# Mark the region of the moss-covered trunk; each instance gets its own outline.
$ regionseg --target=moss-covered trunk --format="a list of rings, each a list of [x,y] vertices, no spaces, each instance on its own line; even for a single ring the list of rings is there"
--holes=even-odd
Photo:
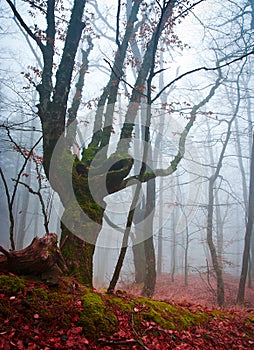
[[[97,239],[101,228],[104,212],[104,208],[97,204],[90,191],[88,180],[88,172],[86,171],[89,161],[80,161],[76,159],[73,163],[72,176],[72,186],[73,192],[64,205],[65,207],[61,220],[62,224],[61,247],[61,251],[68,268],[68,274],[76,277],[79,281],[92,288],[93,270],[93,256]]]
[[[87,286],[92,288],[93,272],[93,257],[95,246],[94,244],[91,244],[81,239],[73,233],[67,228],[62,224],[62,230],[61,241],[62,245],[61,247],[61,251],[66,263],[68,270],[67,274],[75,277],[82,283]]]

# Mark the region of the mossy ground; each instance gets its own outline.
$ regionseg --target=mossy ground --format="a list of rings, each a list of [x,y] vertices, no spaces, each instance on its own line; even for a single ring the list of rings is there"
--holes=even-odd
[[[177,345],[185,343],[189,344],[189,348],[199,348],[206,349],[212,346],[217,349],[232,349],[235,342],[239,345],[243,344],[245,349],[252,348],[254,341],[254,312],[250,313],[247,317],[242,318],[225,310],[206,310],[193,307],[189,308],[156,300],[132,296],[125,293],[117,293],[113,295],[99,293],[83,286],[73,279],[68,277],[61,278],[59,285],[51,288],[37,280],[28,280],[21,277],[0,275],[0,319],[1,327],[0,332],[4,337],[5,341],[4,346],[10,341],[15,344],[23,344],[18,348],[45,349],[112,349],[143,348],[156,349],[155,344],[163,349],[170,349]],[[230,336],[220,347],[213,346],[219,341],[221,332],[225,332],[225,337]],[[196,342],[196,347],[190,347],[190,342]],[[239,333],[237,339],[237,329],[242,329]],[[0,349],[2,344],[0,339]]]

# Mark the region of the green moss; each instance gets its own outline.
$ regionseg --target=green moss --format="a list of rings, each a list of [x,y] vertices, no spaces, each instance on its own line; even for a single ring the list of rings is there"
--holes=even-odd
[[[87,149],[83,149],[82,156],[82,162],[86,163],[87,165],[91,165],[90,164],[94,158],[96,154],[98,151],[98,147],[92,146],[88,147]]]
[[[111,334],[116,331],[117,319],[113,312],[108,309],[103,301],[99,295],[95,293],[88,293],[80,299],[82,300],[84,306],[84,310],[80,313],[79,322],[78,320],[79,325],[83,327],[84,332],[87,336],[96,337],[101,334]]]
[[[194,325],[200,325],[208,320],[208,315],[200,312],[193,313],[186,309],[179,307],[173,306],[165,302],[157,301],[145,298],[137,298],[133,299],[121,297],[110,296],[107,301],[111,307],[111,308],[121,310],[119,311],[124,312],[133,313],[133,320],[137,328],[139,328],[139,326],[143,321],[154,322],[164,329],[180,329],[178,330],[186,329]]]
[[[132,159],[129,155],[119,154],[116,153],[111,155],[108,161],[113,166],[108,170],[107,174],[106,181],[107,188],[110,193],[116,191],[118,187],[119,186],[120,186],[123,179],[127,177],[133,165],[133,157]]]
[[[248,317],[247,322],[248,325],[253,325],[254,323],[254,313],[252,317]]]
[[[139,328],[143,321],[154,322],[162,328],[175,330],[176,329],[180,330],[184,330],[194,325],[200,325],[208,320],[209,316],[207,314],[200,312],[192,312],[186,309],[182,308],[178,306],[173,306],[165,302],[157,301],[146,298],[134,298],[117,296],[110,296],[105,298],[107,302],[113,310],[118,310],[124,313],[128,313],[132,314],[133,320],[136,327]]]
[[[94,222],[101,224],[104,210],[100,205],[96,203],[90,191],[88,180],[88,174],[84,174],[83,176],[79,176],[76,171],[73,171],[72,178],[72,182],[73,188],[75,195],[75,199],[78,201],[79,205],[86,215]],[[78,221],[80,217],[80,213],[76,206],[76,202],[68,204],[68,210],[72,212],[73,218],[74,220]],[[80,162],[75,162],[83,165],[85,163]],[[76,209],[72,210],[72,207]]]
[[[111,296],[105,296],[106,300],[106,301],[111,308],[113,308],[113,310],[119,310],[122,312],[132,312],[135,306],[135,304],[133,301],[129,300],[125,300],[124,298],[113,296],[109,295]]]
[[[186,329],[194,325],[199,325],[206,321],[207,321],[208,317],[203,313],[199,312],[193,313],[186,309],[182,308],[178,306],[173,306],[165,302],[157,301],[152,300],[144,298],[137,298],[138,304],[145,310],[140,312],[141,318],[148,321],[152,321],[156,323],[161,327],[165,329]]]
[[[87,241],[83,240],[78,237],[80,232],[80,238],[82,233],[79,231],[80,227],[74,227],[72,232],[75,232],[75,235],[71,232],[64,226],[62,226],[62,241],[64,241],[66,236],[67,239],[62,247],[61,251],[66,263],[68,267],[68,271],[65,273],[69,276],[75,277],[80,282],[86,286],[92,289],[92,272],[93,254],[95,247],[93,244],[89,244]],[[88,231],[84,231],[85,237],[87,238]]]
[[[233,314],[231,315],[226,312],[227,311],[220,310],[214,309],[216,310],[212,310],[210,314],[215,318],[219,319],[223,319],[225,316],[229,318],[232,317],[230,318],[234,318],[234,315]]]
[[[25,282],[23,278],[19,277],[11,277],[2,275],[1,277],[0,275],[0,291],[4,293],[9,295],[11,294],[15,294],[21,290],[25,287]]]

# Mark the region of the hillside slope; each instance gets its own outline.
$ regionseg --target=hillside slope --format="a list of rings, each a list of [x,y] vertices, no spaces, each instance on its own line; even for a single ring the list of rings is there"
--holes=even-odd
[[[57,286],[47,286],[38,280],[29,280],[11,275],[0,275],[0,348],[5,350],[12,349],[106,349],[212,349],[254,349],[254,310],[241,310],[235,311],[214,309],[192,304],[181,305],[132,296],[121,291],[113,295],[109,295],[89,290],[72,279],[68,278],[62,278]]]

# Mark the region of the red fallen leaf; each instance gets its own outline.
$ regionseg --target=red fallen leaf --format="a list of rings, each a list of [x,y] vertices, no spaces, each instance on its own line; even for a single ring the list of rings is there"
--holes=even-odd
[[[77,322],[79,318],[79,316],[77,313],[72,319],[73,322]]]
[[[16,345],[18,349],[24,349],[25,348],[22,340],[18,340]]]
[[[61,341],[61,338],[59,337],[55,338],[51,338],[47,340],[51,341],[49,342],[56,343]]]
[[[14,328],[12,328],[10,333],[9,338],[11,338],[15,335],[16,331]]]
[[[67,333],[68,335],[73,334],[77,334],[82,332],[83,330],[83,328],[81,327],[72,327],[71,329],[67,331]]]
[[[38,328],[34,328],[33,331],[33,333],[40,334],[41,332]]]
[[[78,308],[82,307],[83,309],[83,305],[82,301],[79,300],[74,302],[74,306],[78,307]]]

